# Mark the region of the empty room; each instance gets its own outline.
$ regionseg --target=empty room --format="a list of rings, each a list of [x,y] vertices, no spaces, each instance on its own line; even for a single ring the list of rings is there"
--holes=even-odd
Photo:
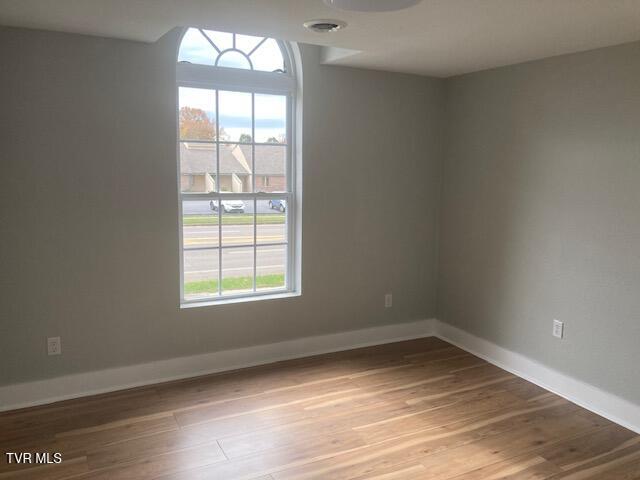
[[[0,480],[640,480],[640,0],[0,0]]]

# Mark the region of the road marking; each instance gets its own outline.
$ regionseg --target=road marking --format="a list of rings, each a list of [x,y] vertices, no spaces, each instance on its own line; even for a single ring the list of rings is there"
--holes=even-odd
[[[185,271],[185,274],[199,274],[212,273],[216,273],[219,271],[216,269],[212,270],[207,270],[189,271]],[[222,268],[223,273],[227,271],[236,271],[249,270],[253,271],[253,266],[249,267],[224,268]],[[270,265],[257,267],[257,270],[262,270],[276,268],[284,268],[284,265],[281,264],[277,265]]]
[[[219,240],[216,238],[197,237],[193,238],[186,238],[183,245],[193,245],[210,243]],[[223,235],[223,242],[248,242],[253,243],[254,236],[231,237]],[[269,236],[258,236],[256,240],[261,241],[284,240],[284,235],[273,235]]]
[[[250,245],[245,248],[223,249],[228,250],[228,254],[233,255],[241,255],[248,254],[253,252],[252,246],[254,245]],[[278,248],[266,249],[257,244],[257,246],[259,249],[260,253],[284,253],[284,248],[287,245],[283,245],[283,248]],[[212,247],[210,251],[219,249],[216,247]],[[213,254],[217,256],[217,253]]]
[[[251,250],[240,250],[236,251],[232,250],[228,252],[228,254],[237,255],[247,253],[251,253],[253,252],[252,248]],[[279,253],[284,251],[281,249],[268,249],[270,250],[264,249],[260,249],[260,253],[265,253],[277,252]]]
[[[218,229],[217,223],[216,225],[198,226],[188,225],[184,225],[183,231],[201,232],[214,231],[215,233]],[[265,224],[257,223],[258,228],[263,229],[283,229],[287,226],[284,224],[273,224],[269,223]],[[250,223],[245,225],[233,226],[236,227],[245,227],[243,228],[234,228],[233,231],[236,231],[253,229],[253,225],[254,224]],[[225,231],[230,231],[229,226],[223,224],[222,229]]]

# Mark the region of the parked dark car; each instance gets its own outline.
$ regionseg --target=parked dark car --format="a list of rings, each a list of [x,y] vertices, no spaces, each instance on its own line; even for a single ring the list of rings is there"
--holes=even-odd
[[[286,200],[273,199],[269,201],[269,207],[272,209],[278,210],[281,212],[285,212],[286,210]]]

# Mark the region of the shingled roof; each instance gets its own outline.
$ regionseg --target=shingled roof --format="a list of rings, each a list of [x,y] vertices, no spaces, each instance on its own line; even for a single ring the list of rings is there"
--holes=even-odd
[[[181,174],[192,174],[215,173],[216,167],[216,144],[185,142],[180,144],[180,154]],[[220,174],[230,174],[247,175],[251,173],[251,145],[222,144],[220,152]],[[255,145],[256,159],[256,175],[284,175],[286,146]]]
[[[284,175],[285,173],[286,146],[280,145],[255,145],[255,171],[257,175]],[[240,147],[247,159],[251,159],[251,145],[240,145]]]

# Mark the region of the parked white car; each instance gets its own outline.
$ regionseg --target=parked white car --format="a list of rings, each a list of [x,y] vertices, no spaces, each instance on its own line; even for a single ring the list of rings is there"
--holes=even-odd
[[[221,202],[224,213],[245,213],[245,203],[241,200],[224,200]],[[218,200],[210,200],[210,207],[212,211],[218,211]]]

